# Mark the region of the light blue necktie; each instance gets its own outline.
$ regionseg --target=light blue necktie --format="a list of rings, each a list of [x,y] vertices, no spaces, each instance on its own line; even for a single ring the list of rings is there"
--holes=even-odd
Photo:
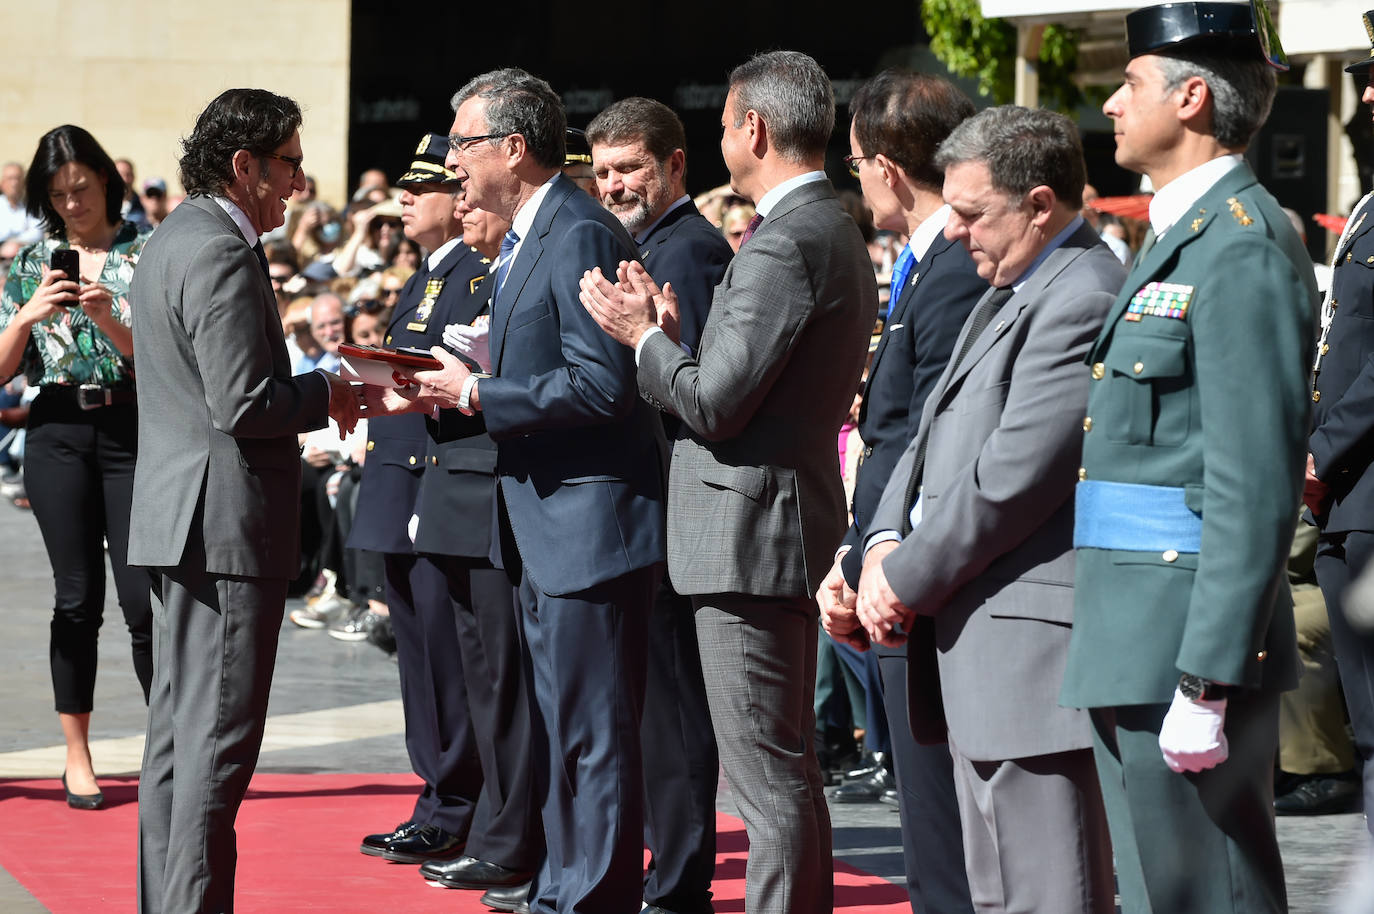
[[[492,297],[492,302],[496,302],[510,268],[516,246],[520,239],[513,229],[509,229],[504,235],[500,246],[496,269],[495,285]]]
[[[916,262],[915,256],[909,244],[907,244],[900,253],[892,269],[890,284],[889,308],[896,304]]]
[[[912,272],[918,265],[914,253],[909,244],[902,249],[892,269],[889,285],[889,294],[885,311],[881,316],[884,324],[890,322],[899,302],[899,298]]]

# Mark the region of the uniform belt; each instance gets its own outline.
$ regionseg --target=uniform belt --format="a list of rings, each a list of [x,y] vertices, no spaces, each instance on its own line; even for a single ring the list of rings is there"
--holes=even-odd
[[[51,384],[42,386],[42,392],[47,396],[71,400],[82,409],[91,410],[106,406],[132,404],[136,402],[136,393],[134,388],[113,388],[87,384],[78,386],[72,385]]]
[[[1198,553],[1201,543],[1202,519],[1200,514],[1186,506],[1184,488],[1103,481],[1085,480],[1078,483],[1076,490],[1074,547],[1130,551],[1159,551],[1172,550],[1181,553]]]

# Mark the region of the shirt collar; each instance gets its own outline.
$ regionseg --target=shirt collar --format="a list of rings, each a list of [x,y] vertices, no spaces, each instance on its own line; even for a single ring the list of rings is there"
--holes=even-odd
[[[907,245],[918,263],[925,258],[931,246],[947,225],[951,211],[951,206],[943,205],[919,224],[912,234]]]
[[[1243,157],[1237,154],[1217,157],[1178,176],[1162,188],[1157,189],[1149,205],[1149,219],[1157,240],[1182,218],[1195,202],[1211,189],[1222,177],[1241,164]]]
[[[461,235],[447,241],[428,256],[427,261],[427,268],[429,272],[434,272],[446,256],[454,249],[457,244],[461,243]]]
[[[247,242],[251,245],[257,245],[260,240],[259,235],[244,211],[228,198],[220,195],[211,195],[210,198],[228,214],[240,231]]]
[[[1047,243],[1030,265],[1012,284],[1013,291],[1019,291],[1049,255],[1064,243],[1064,242],[1085,223],[1081,215],[1075,215],[1071,222]]]
[[[544,198],[547,196],[552,184],[560,175],[556,172],[530,196],[513,216],[511,226],[517,237],[522,241],[532,229],[532,225]]]
[[[636,244],[643,244],[656,227],[661,223],[673,212],[686,203],[690,202],[690,197],[684,194],[670,205],[661,216],[648,226],[636,234],[634,237]]]
[[[777,185],[764,194],[762,198],[756,204],[756,213],[761,217],[766,218],[774,206],[784,197],[793,190],[807,184],[827,179],[824,171],[812,171],[791,178]]]

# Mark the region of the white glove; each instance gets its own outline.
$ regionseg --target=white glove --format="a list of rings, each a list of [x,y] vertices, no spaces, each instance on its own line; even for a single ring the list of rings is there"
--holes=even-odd
[[[1193,701],[1185,697],[1176,689],[1172,703],[1163,721],[1158,741],[1165,763],[1175,772],[1199,772],[1213,767],[1225,761],[1229,755],[1228,740],[1223,730],[1228,700]]]
[[[444,329],[442,341],[450,349],[476,362],[483,372],[491,372],[491,363],[489,349],[489,336],[490,326],[489,321],[479,318],[475,325],[449,324]]]

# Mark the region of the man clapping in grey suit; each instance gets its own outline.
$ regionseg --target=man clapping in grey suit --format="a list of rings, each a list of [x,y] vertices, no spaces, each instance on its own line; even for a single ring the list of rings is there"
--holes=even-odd
[[[233,88],[211,102],[184,143],[180,177],[190,197],[165,220],[145,249],[131,287],[141,419],[130,529],[129,563],[154,570],[154,672],[139,798],[139,911],[143,914],[232,911],[236,857],[234,819],[254,769],[260,748],[288,581],[299,572],[299,432],[322,428],[331,415],[345,432],[353,428],[359,408],[348,382],[319,371],[293,377],[259,235],[283,224],[286,198],[305,187],[297,103],[263,90]]]
[[[862,239],[820,168],[835,119],[831,82],[813,59],[798,52],[772,52],[755,57],[732,72],[722,122],[721,148],[735,191],[755,202],[758,216],[715,292],[695,359],[677,345],[675,320],[657,326],[657,315],[677,313],[671,288],[660,290],[640,265],[621,264],[617,286],[593,270],[582,281],[582,301],[608,334],[635,350],[640,390],[682,420],[669,471],[668,569],[675,587],[693,600],[709,702],[721,759],[750,839],[745,905],[754,914],[829,912],[832,906],[831,828],[812,740],[817,633],[815,593],[847,524],[834,438],[852,400],[877,306],[876,282]]]
[[[1060,114],[1007,106],[984,111],[957,126],[936,152],[936,165],[944,169],[943,195],[952,212],[944,234],[966,246],[990,289],[964,324],[952,358],[926,401],[917,433],[894,470],[869,528],[856,609],[829,608],[826,628],[840,637],[859,629],[880,644],[908,643],[909,712],[918,741],[939,741],[948,730],[972,901],[978,910],[1104,913],[1114,910],[1111,853],[1086,714],[1057,706],[1073,614],[1073,499],[1089,380],[1083,359],[1124,279],[1124,268],[1078,214],[1086,173],[1076,126]]]

